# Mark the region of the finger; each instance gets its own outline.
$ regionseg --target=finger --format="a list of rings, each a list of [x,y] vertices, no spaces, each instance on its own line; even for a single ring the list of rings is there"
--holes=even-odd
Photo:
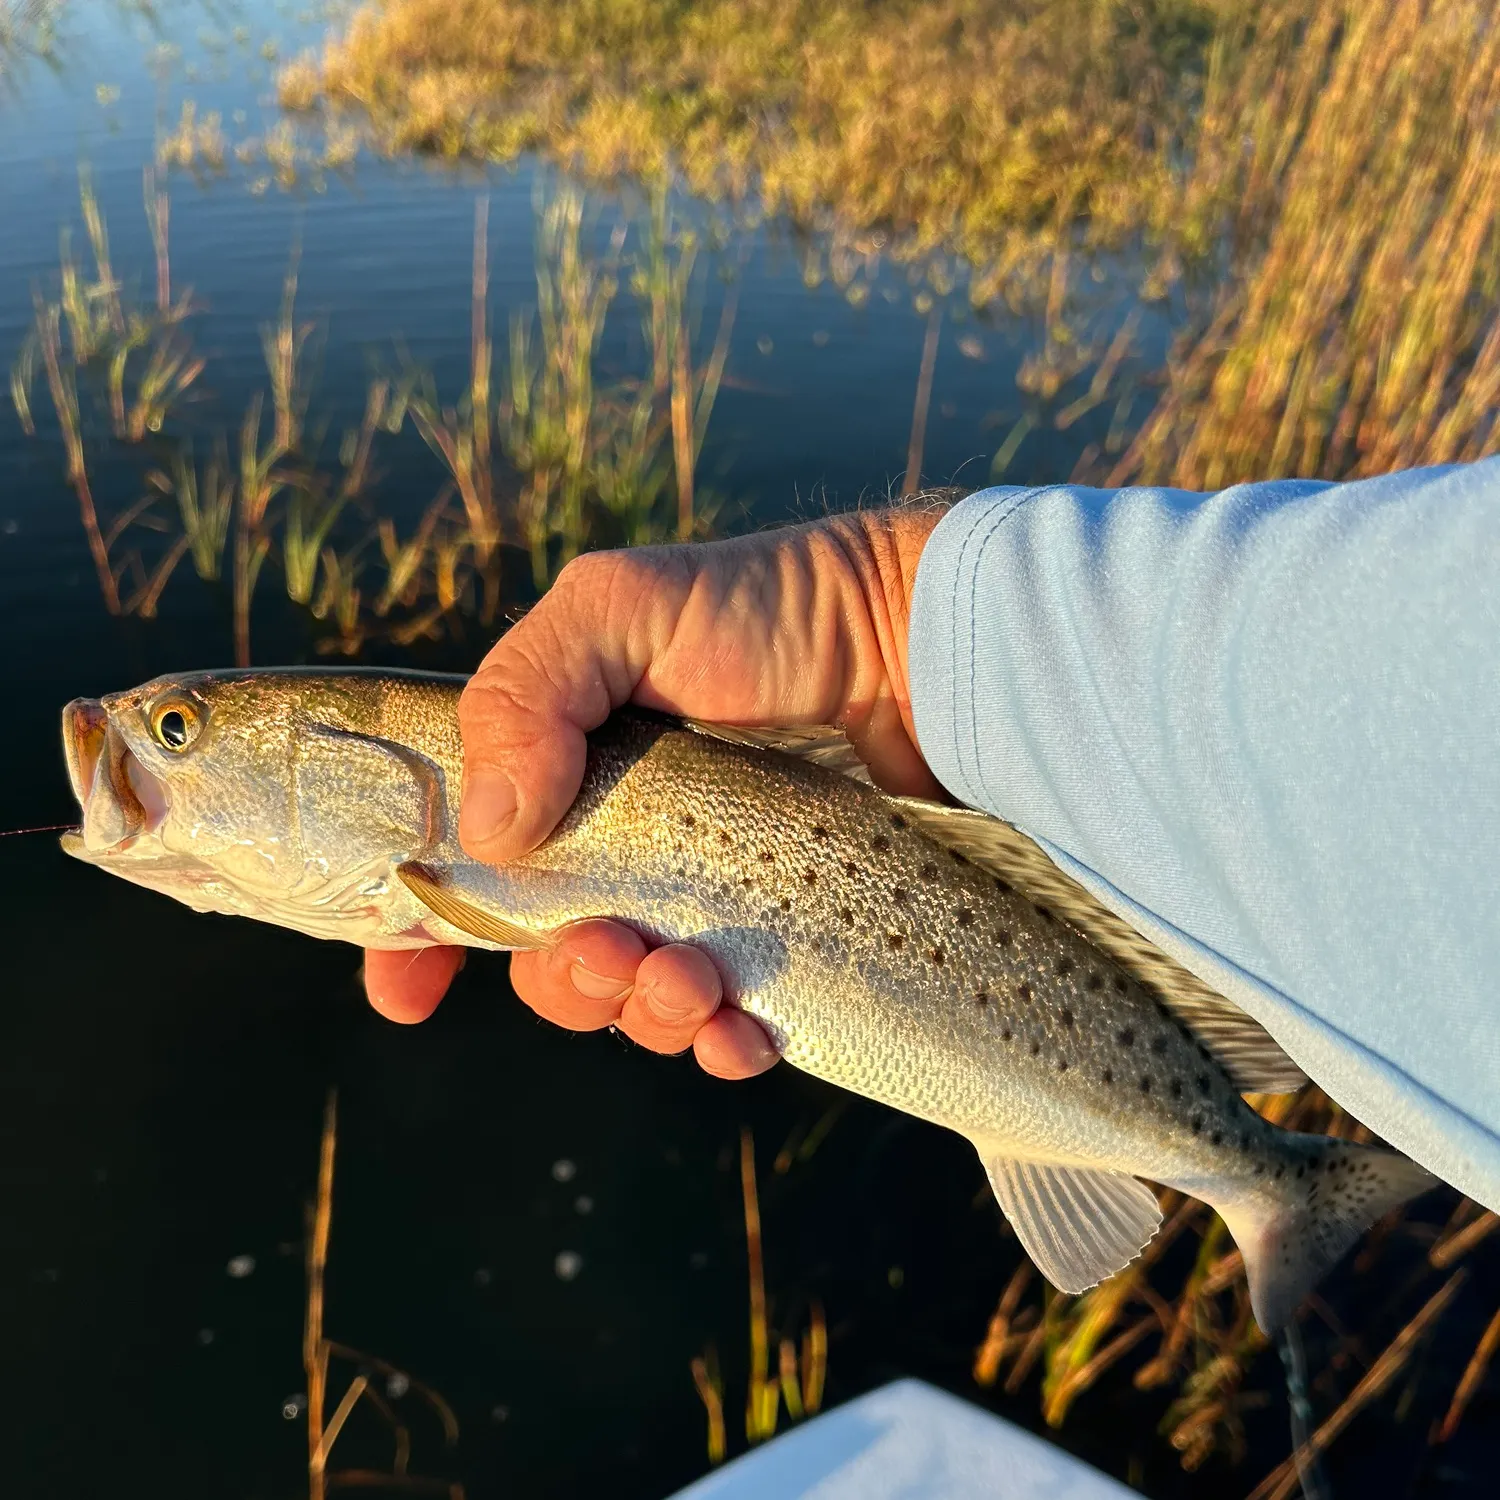
[[[512,956],[511,979],[518,996],[543,1018],[574,1031],[590,1031],[616,1024],[635,983],[636,973],[646,953],[645,943],[633,930],[618,923],[590,919],[562,930],[553,949],[543,952],[519,952]]]
[[[671,580],[691,576],[692,563],[655,548],[648,554],[601,553],[574,560],[536,607],[499,641],[465,689],[458,708],[466,761],[459,829],[464,848],[475,858],[496,864],[526,852],[544,839],[574,800],[582,779],[586,753],[585,735],[630,697],[653,656],[671,636],[680,591]]]
[[[696,1058],[706,1072],[725,1079],[744,1079],[766,1071],[779,1060],[779,1054],[766,1031],[753,1017],[729,1006],[722,1006],[699,1031],[693,1043]]]
[[[723,991],[719,974],[711,959],[699,949],[686,944],[667,945],[648,954],[637,968],[634,986],[620,1013],[619,1026],[635,1042],[654,1051],[673,1054],[690,1048],[698,1031],[717,1011]]]
[[[364,984],[370,1004],[387,1019],[403,1024],[413,1024],[426,1019],[435,1010],[466,958],[466,950],[460,947],[432,946],[423,948],[396,951],[370,950],[365,953]]]

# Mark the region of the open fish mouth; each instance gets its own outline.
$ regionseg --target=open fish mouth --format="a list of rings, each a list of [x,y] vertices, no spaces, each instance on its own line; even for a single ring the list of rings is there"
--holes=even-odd
[[[165,821],[171,802],[166,785],[138,761],[98,700],[76,699],[63,709],[63,742],[70,784],[83,812],[81,841],[84,850],[93,855],[127,852],[142,835],[154,834]]]

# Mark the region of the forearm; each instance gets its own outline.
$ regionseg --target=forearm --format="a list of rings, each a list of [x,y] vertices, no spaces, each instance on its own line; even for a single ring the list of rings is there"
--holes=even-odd
[[[1493,1133],[1500,1124],[1493,1085],[1500,1070],[1491,976],[1500,968],[1500,927],[1491,911],[1500,836],[1500,463],[1338,486],[1283,482],[1199,497],[1176,492],[1012,491],[971,498],[932,535],[917,578],[910,637],[910,676],[918,742],[937,775],[961,799],[1006,817],[1073,860],[1116,905],[1128,902],[1264,993],[1273,1032],[1276,1002],[1393,1068]]]

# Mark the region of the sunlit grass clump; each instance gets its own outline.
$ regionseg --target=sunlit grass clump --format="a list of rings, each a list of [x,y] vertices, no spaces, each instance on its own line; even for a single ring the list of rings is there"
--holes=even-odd
[[[316,65],[305,58],[283,73],[281,98],[290,108],[351,101],[366,110],[389,147],[504,160],[539,149],[590,175],[662,180],[671,173],[704,197],[757,197],[764,208],[811,222],[831,206],[849,226],[896,236],[907,255],[954,251],[983,269],[990,287],[1085,223],[1092,237],[1111,240],[1147,224],[1171,188],[1170,149],[1184,112],[1179,61],[1197,52],[1211,29],[1214,6],[1185,0],[1001,2],[990,0],[883,0],[699,0],[695,3],[581,0],[389,0],[362,10]]]
[[[1500,397],[1500,36],[1486,0],[912,0],[617,0],[370,0],[318,59],[302,58],[281,75],[286,106],[359,112],[385,148],[504,161],[535,150],[595,179],[628,177],[780,214],[823,232],[829,268],[857,299],[865,270],[882,256],[917,263],[938,296],[966,286],[971,302],[1044,309],[1047,334],[1005,462],[1033,428],[1071,422],[1068,384],[1112,356],[1080,341],[1072,314],[1093,251],[1141,246],[1144,296],[1180,292],[1183,332],[1168,368],[1154,372],[1166,391],[1140,432],[1117,431],[1084,454],[1073,477],[1118,483],[1141,479],[1210,488],[1247,478],[1297,474],[1336,477],[1494,452],[1494,409]]]

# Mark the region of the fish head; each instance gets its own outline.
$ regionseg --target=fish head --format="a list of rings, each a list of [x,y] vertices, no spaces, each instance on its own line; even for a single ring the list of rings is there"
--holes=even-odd
[[[401,688],[374,674],[322,674],[286,669],[163,676],[132,690],[67,704],[62,717],[64,747],[71,783],[83,812],[80,831],[63,836],[63,849],[75,857],[200,910],[248,916],[318,936],[398,948],[431,940],[414,927],[427,914],[394,874],[403,862],[426,855],[444,838],[450,823],[443,766],[410,741],[422,737],[421,715],[391,713]],[[444,717],[431,707],[426,719]]]
[[[145,882],[150,865],[176,874],[193,865],[253,890],[282,893],[299,883],[305,862],[298,841],[291,749],[296,717],[289,703],[258,689],[253,680],[205,673],[161,678],[99,699],[76,699],[62,710],[63,743],[70,781],[83,813],[81,830],[63,841],[70,854]]]

